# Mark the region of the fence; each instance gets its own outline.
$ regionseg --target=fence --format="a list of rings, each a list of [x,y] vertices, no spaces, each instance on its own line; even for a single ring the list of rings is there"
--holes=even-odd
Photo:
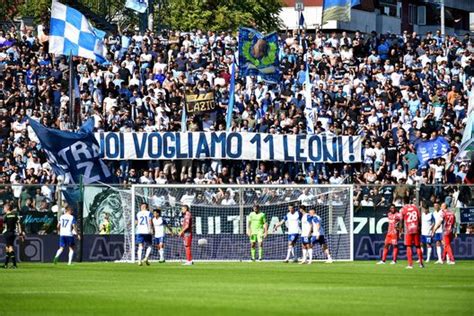
[[[389,205],[393,203],[398,207],[402,206],[404,198],[408,196],[417,205],[423,204],[430,208],[435,202],[446,203],[448,207],[456,212],[458,222],[463,222],[460,226],[460,233],[473,233],[469,224],[474,224],[474,186],[460,185],[433,185],[354,185],[354,216],[373,218],[376,222],[367,230],[369,234],[382,234],[383,225],[376,225],[384,218]],[[56,228],[57,218],[61,215],[65,202],[62,192],[67,186],[49,185],[0,185],[0,213],[3,213],[3,204],[10,201],[21,217],[22,224],[27,234],[56,234]],[[115,213],[119,213],[120,203],[120,198],[114,189],[127,189],[121,186],[85,186],[84,201],[85,234],[92,234],[99,233],[98,228],[100,220],[93,215],[98,209],[106,212],[111,216],[111,220],[116,222],[116,227],[120,227],[121,215],[114,217]],[[119,233],[120,229],[117,229],[111,233]],[[217,199],[216,204],[221,203]]]
[[[354,244],[354,258],[361,260],[372,260],[380,258],[384,235],[387,228],[386,212],[390,203],[400,206],[404,197],[408,196],[418,205],[422,202],[430,208],[434,202],[446,203],[448,207],[456,212],[457,221],[462,223],[458,229],[459,236],[455,241],[453,247],[457,259],[474,259],[474,234],[473,230],[474,218],[474,186],[456,185],[421,185],[417,186],[401,185],[354,185],[354,218],[353,222]],[[3,213],[3,205],[7,202],[11,202],[20,215],[22,224],[27,234],[25,242],[17,240],[16,249],[21,261],[48,262],[53,258],[58,242],[56,227],[57,220],[61,213],[65,202],[61,193],[66,187],[54,185],[0,185],[0,213]],[[123,219],[120,195],[115,189],[127,189],[123,187],[97,186],[86,186],[84,190],[83,217],[79,219],[82,223],[84,236],[80,243],[83,261],[93,261],[116,260],[122,258],[124,251]],[[99,227],[107,213],[112,227],[110,235],[99,235]],[[4,256],[3,238],[0,238],[0,261]],[[405,248],[400,244],[400,259],[405,257]],[[215,203],[219,204],[220,200],[216,198]]]

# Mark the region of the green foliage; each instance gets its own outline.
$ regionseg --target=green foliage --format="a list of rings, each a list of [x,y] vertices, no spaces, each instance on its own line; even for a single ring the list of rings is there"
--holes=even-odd
[[[228,0],[224,1],[216,0],[170,0],[166,8],[167,14],[163,15],[164,24],[168,25],[173,29],[177,29],[187,31],[195,29],[212,30],[237,30],[239,26],[250,26],[254,27],[260,31],[267,32],[277,29],[281,22],[278,16],[282,6],[282,0]]]
[[[50,15],[51,0],[26,0],[23,4],[19,6],[19,14],[23,17],[33,17],[36,23],[44,23],[49,21]]]

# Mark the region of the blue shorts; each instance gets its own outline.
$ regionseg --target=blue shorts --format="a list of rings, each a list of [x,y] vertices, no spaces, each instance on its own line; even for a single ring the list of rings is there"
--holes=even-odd
[[[302,237],[302,242],[305,246],[306,245],[311,243],[311,237]]]
[[[433,242],[435,242],[442,241],[443,239],[443,233],[435,233],[433,237]]]
[[[288,241],[291,242],[296,242],[298,240],[299,236],[299,234],[288,234]]]
[[[432,243],[432,239],[431,236],[423,235],[421,237],[421,243],[426,244],[430,244]]]
[[[152,235],[150,234],[137,234],[136,237],[136,243],[139,244],[144,244],[142,243],[151,244],[152,242]]]
[[[64,248],[67,247],[73,247],[75,244],[74,237],[72,236],[60,236],[59,245],[59,246]]]
[[[162,237],[155,237],[153,240],[153,244],[157,245],[162,243],[163,245],[165,241],[165,237],[164,236]]]
[[[312,236],[311,238],[311,242],[313,245],[317,243],[320,245],[322,245],[326,244],[325,238],[324,235],[320,235],[318,239],[316,239],[316,236]]]

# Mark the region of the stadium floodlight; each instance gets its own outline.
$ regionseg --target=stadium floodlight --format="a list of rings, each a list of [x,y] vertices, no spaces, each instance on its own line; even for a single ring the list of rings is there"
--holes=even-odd
[[[288,241],[285,225],[273,232],[273,227],[287,214],[289,205],[305,205],[307,210],[314,209],[321,218],[325,232],[325,237],[334,261],[353,261],[353,236],[352,232],[353,212],[353,185],[183,185],[164,185],[133,185],[129,191],[120,191],[122,202],[125,228],[124,239],[124,254],[121,262],[135,262],[136,251],[134,218],[142,202],[148,203],[151,210],[160,208],[163,217],[170,225],[175,233],[179,232],[181,225],[181,206],[185,204],[190,206],[193,219],[193,256],[196,261],[244,261],[250,259],[250,243],[247,234],[247,219],[254,205],[258,204],[261,211],[265,213],[268,225],[268,235],[264,242],[264,260],[283,260],[286,254]],[[181,238],[175,234],[166,236],[165,253],[166,260],[183,260],[184,248]],[[314,260],[321,260],[325,258],[319,246],[315,245]],[[154,249],[151,256],[152,260],[158,260],[158,251]],[[301,258],[301,247],[298,241],[297,254]]]

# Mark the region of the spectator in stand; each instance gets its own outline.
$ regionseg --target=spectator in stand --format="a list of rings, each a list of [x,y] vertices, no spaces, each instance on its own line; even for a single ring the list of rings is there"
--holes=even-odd
[[[314,35],[303,33],[301,41],[297,34],[282,34],[280,40],[280,65],[283,77],[280,84],[267,83],[257,77],[237,78],[232,131],[278,134],[306,134],[304,81],[305,77],[305,58],[309,63],[315,130],[336,135],[360,135],[364,138],[363,163],[349,165],[339,164],[331,165],[221,160],[107,162],[122,184],[150,183],[243,184],[266,183],[349,183],[390,185],[402,183],[411,184],[453,184],[462,182],[469,167],[454,160],[455,154],[449,154],[428,163],[429,170],[419,169],[416,147],[420,142],[441,136],[451,143],[453,153],[457,152],[473,99],[474,47],[471,37],[440,36],[440,32],[423,36],[406,32],[399,34],[325,33],[319,31]],[[197,30],[187,33],[172,31],[156,34],[150,31],[106,37],[105,44],[109,52],[108,62],[102,65],[83,58],[74,58],[80,90],[79,122],[94,116],[97,131],[180,131],[183,98],[186,90],[201,92],[214,91],[219,107],[218,111],[189,116],[186,126],[189,131],[217,131],[225,129],[225,114],[229,98],[230,70],[237,44],[237,38],[229,32],[215,33]],[[58,182],[26,119],[27,115],[49,127],[64,130],[74,129],[67,110],[71,101],[68,96],[68,60],[63,56],[47,55],[47,35],[36,36],[30,28],[3,30],[0,35],[0,178],[7,184],[14,184],[12,195],[16,202],[31,196],[34,206],[36,195],[18,185],[31,183],[53,188]],[[383,189],[385,202],[391,192],[396,195],[389,199],[401,199],[405,193]],[[55,192],[42,191],[38,194],[51,205]],[[443,199],[449,195],[438,187],[427,195],[441,194]],[[358,202],[368,205],[370,200],[360,195]]]

